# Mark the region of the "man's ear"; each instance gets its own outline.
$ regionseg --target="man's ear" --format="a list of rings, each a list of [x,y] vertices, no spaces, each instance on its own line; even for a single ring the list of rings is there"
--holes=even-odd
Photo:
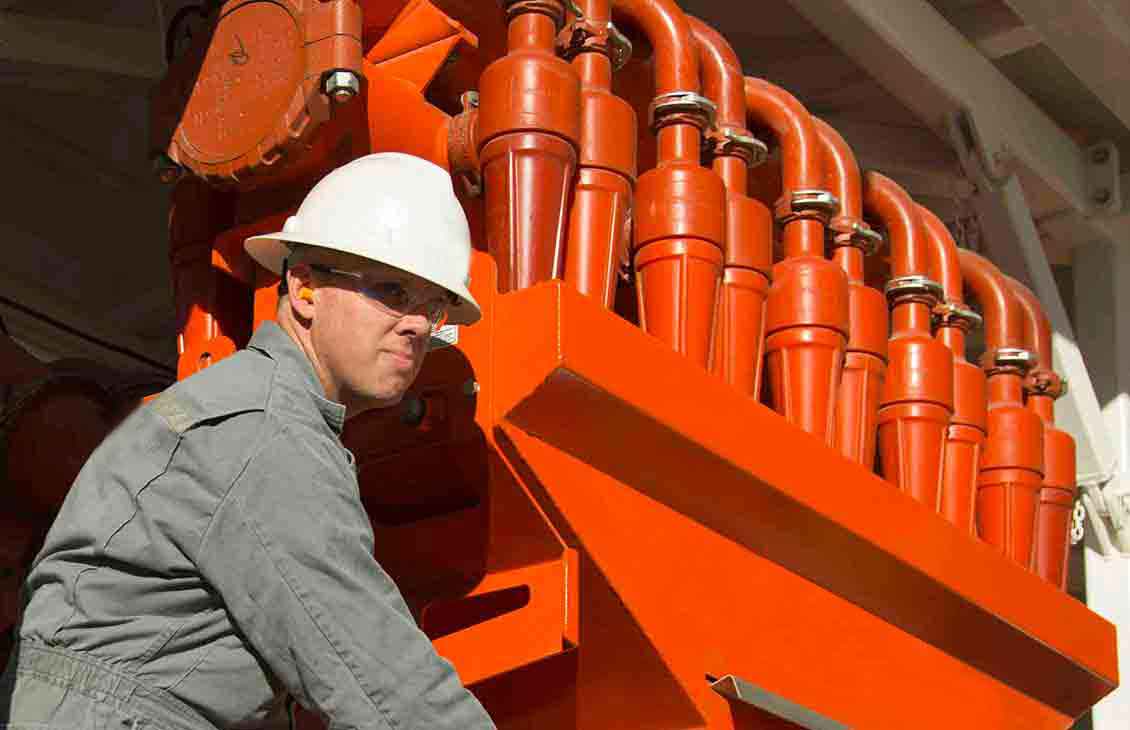
[[[315,308],[315,295],[311,268],[307,265],[301,263],[287,269],[287,295],[292,311],[300,318],[308,321],[313,319]]]

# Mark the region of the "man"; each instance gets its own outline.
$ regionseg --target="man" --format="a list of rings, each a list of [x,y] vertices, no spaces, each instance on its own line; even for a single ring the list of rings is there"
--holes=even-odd
[[[29,574],[18,643],[0,686],[0,723],[66,729],[147,725],[170,730],[287,726],[286,695],[328,719],[331,728],[493,728],[492,722],[416,625],[396,587],[374,559],[371,527],[361,504],[352,456],[339,442],[343,421],[358,412],[396,404],[419,372],[431,332],[445,320],[466,325],[479,320],[479,308],[467,289],[470,254],[469,228],[444,169],[402,154],[376,154],[355,160],[319,181],[281,232],[247,240],[248,254],[285,279],[276,323],[263,323],[246,349],[173,386],[131,416],[97,449],[78,476]]]

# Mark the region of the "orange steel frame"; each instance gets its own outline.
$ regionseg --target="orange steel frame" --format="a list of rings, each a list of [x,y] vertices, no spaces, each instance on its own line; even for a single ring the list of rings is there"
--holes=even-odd
[[[292,138],[278,137],[290,156],[245,154],[229,166],[175,159],[195,172],[177,182],[169,224],[182,378],[235,351],[275,311],[277,278],[256,267],[241,249],[246,236],[278,228],[319,175],[348,159],[377,150],[414,153],[450,170],[473,229],[472,290],[484,309],[482,323],[458,330],[458,343],[432,352],[406,399],[418,407],[415,419],[396,409],[368,412],[348,422],[343,441],[357,455],[361,493],[373,523],[378,558],[399,584],[422,627],[503,728],[781,728],[798,726],[715,689],[711,679],[735,676],[851,728],[1063,728],[1118,684],[1114,628],[1063,592],[1067,519],[1074,487],[1073,445],[1055,426],[1051,402],[1063,389],[1050,369],[1046,320],[1031,294],[952,241],[941,222],[878,172],[861,173],[846,142],[783,89],[742,73],[724,37],[668,0],[582,0],[576,10],[558,0],[417,0],[284,0],[288,12],[307,13],[308,69],[355,69],[362,82],[358,99],[288,109]],[[198,115],[186,132],[169,101],[192,75],[176,64],[155,111],[176,134],[208,134]],[[984,313],[989,351],[980,367],[965,360],[965,335],[979,320],[963,296],[973,294]],[[864,275],[884,236],[891,249],[887,298]],[[767,129],[781,159],[750,174],[766,151],[746,126]],[[644,50],[620,70],[628,37]],[[222,10],[233,17],[248,0],[228,0]],[[30,535],[3,553],[26,555]],[[189,153],[174,137],[169,158]],[[7,536],[36,532],[21,522]]]

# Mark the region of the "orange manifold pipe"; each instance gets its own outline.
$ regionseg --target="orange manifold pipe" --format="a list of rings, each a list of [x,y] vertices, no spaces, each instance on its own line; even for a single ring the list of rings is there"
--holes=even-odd
[[[480,105],[477,123],[478,145],[485,196],[486,243],[498,266],[499,288],[503,292],[527,287],[560,276],[568,216],[567,207],[577,163],[577,146],[580,135],[581,85],[576,69],[555,54],[556,33],[563,21],[565,10],[562,0],[507,0],[508,24],[508,54],[487,66],[480,77]]]
[[[846,458],[871,468],[875,460],[877,416],[887,363],[888,309],[883,293],[864,284],[865,256],[876,252],[883,239],[862,220],[862,193],[860,172],[853,152],[839,133],[821,119],[813,118],[824,155],[827,187],[836,193],[840,203],[839,213],[829,223],[834,260],[848,278],[849,332],[837,404],[835,444]]]
[[[1028,409],[1039,415],[1044,425],[1044,462],[1045,472],[1037,507],[1033,569],[1040,577],[1064,590],[1066,586],[1069,539],[1076,487],[1075,442],[1069,434],[1055,427],[1053,402],[1067,391],[1063,379],[1051,369],[1051,328],[1045,313],[1033,292],[1017,281],[1008,279],[1025,314],[1025,338],[1029,348],[1035,355],[1036,362],[1025,382]]]
[[[825,225],[839,205],[834,195],[824,189],[824,162],[814,122],[805,108],[791,94],[761,79],[745,77],[745,97],[748,116],[771,129],[779,141],[782,157],[783,192],[774,215],[781,226],[786,259],[774,265],[766,307],[765,365],[771,405],[789,421],[832,446],[836,435],[835,409],[849,329],[848,279],[842,269],[823,256]]]
[[[1033,363],[1033,355],[1024,348],[1023,311],[1011,288],[997,268],[984,258],[970,251],[959,250],[962,275],[966,284],[977,294],[985,319],[986,352],[981,365],[988,375],[988,405],[987,436],[978,479],[976,518],[979,536],[1019,564],[1029,568],[1032,559],[1038,500],[1043,480],[1043,445],[1044,427],[1041,418],[1023,405],[1023,382]]]
[[[772,218],[767,206],[747,195],[747,167],[764,158],[765,149],[745,127],[745,111],[742,70],[738,58],[724,38],[713,28],[694,17],[687,17],[698,45],[704,95],[717,103],[717,124],[710,132],[710,144],[714,157],[712,165],[726,187],[726,234],[724,244],[724,266],[716,324],[712,371],[743,394],[756,398],[760,392],[765,301],[769,290],[772,261]]]
[[[976,534],[975,509],[980,456],[986,437],[987,405],[987,385],[985,371],[965,358],[966,333],[980,326],[981,317],[965,306],[960,264],[956,245],[942,221],[925,207],[919,206],[934,271],[934,278],[942,284],[944,300],[936,311],[937,323],[935,338],[951,351],[953,360],[954,410],[946,435],[943,477],[941,491],[941,514],[950,522],[969,534]]]
[[[891,250],[892,276],[885,289],[891,308],[892,331],[889,341],[888,368],[878,419],[878,434],[882,475],[901,490],[935,511],[939,511],[946,435],[953,409],[953,359],[950,351],[931,336],[932,312],[942,293],[942,286],[927,276],[928,267],[926,239],[917,208],[906,192],[891,180],[875,172],[866,174],[864,206],[887,227]]]
[[[726,235],[726,189],[717,174],[699,164],[702,133],[713,117],[714,105],[700,95],[698,54],[686,16],[672,0],[613,0],[613,9],[631,18],[645,33],[655,49],[655,96],[649,111],[649,124],[657,133],[657,166],[641,175],[636,184],[633,246],[641,327],[704,368],[709,368],[717,303],[723,265],[722,243]]]
[[[611,308],[614,300],[618,269],[628,259],[629,225],[633,186],[637,172],[636,116],[632,106],[611,92],[615,31],[611,25],[609,0],[578,0],[586,31],[576,36],[585,39],[579,46],[566,49],[581,80],[581,119],[578,174],[573,190],[566,249],[565,280],[582,293],[595,298],[606,308]]]

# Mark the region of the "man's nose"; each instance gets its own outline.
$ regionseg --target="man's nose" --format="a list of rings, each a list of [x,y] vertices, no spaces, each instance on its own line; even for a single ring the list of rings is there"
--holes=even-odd
[[[397,333],[404,335],[411,335],[421,339],[428,337],[431,333],[431,324],[429,319],[422,313],[417,313],[409,314],[402,317],[397,326]]]

